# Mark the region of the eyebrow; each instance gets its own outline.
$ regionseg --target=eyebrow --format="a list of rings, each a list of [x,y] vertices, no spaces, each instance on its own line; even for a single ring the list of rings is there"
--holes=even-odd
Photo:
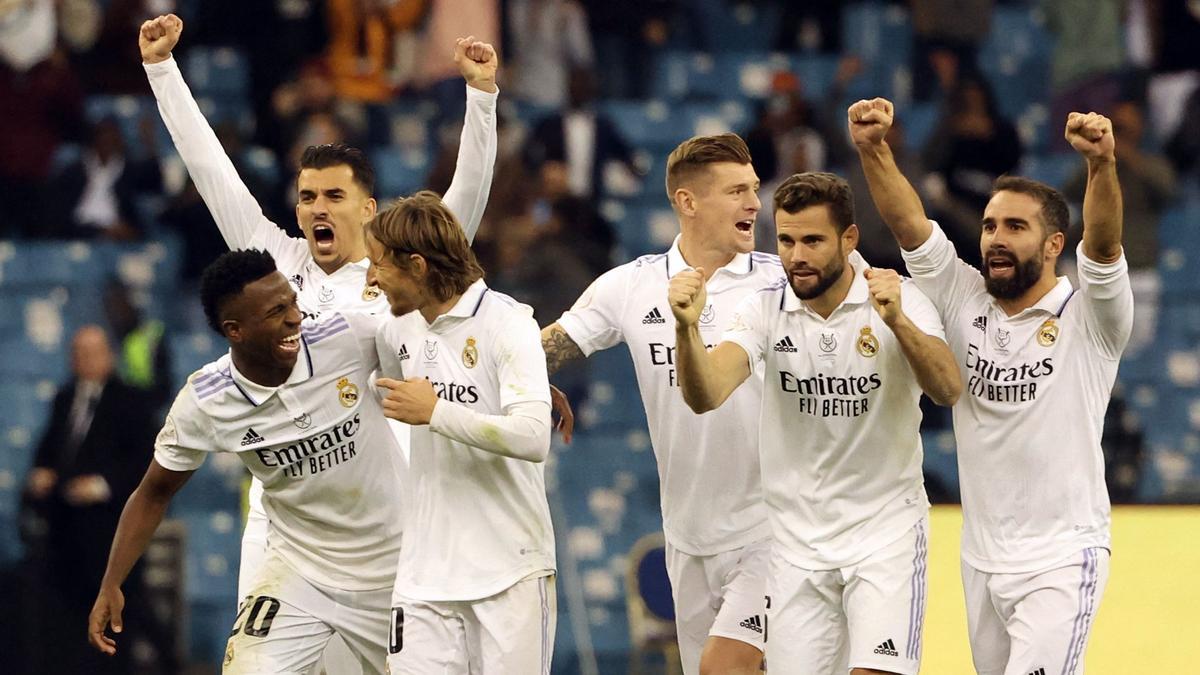
[[[1027,225],[1030,223],[1026,219],[1013,217],[1010,217],[1002,219],[1004,223],[1015,223]],[[994,224],[998,221],[994,218],[989,217],[983,219],[983,225]]]

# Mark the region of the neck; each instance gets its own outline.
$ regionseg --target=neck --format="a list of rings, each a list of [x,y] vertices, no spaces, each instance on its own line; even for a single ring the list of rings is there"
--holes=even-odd
[[[419,310],[427,323],[432,324],[436,319],[449,311],[461,298],[463,294],[456,294],[445,301],[434,301],[424,306]]]
[[[353,262],[359,261],[367,257],[367,252],[365,243],[360,243],[357,245],[349,247],[344,255],[334,260],[325,262],[314,260],[319,268],[328,275],[331,275],[344,266]]]
[[[270,366],[265,366],[258,364],[252,359],[241,353],[235,347],[231,352],[231,357],[234,365],[240,373],[253,383],[268,387],[277,387],[286,382],[294,367]]]
[[[834,284],[818,297],[804,301],[809,308],[826,320],[832,313],[846,298],[854,279],[855,271],[847,260],[844,266],[842,275]]]
[[[692,233],[689,228],[683,228],[679,244],[680,253],[688,265],[694,268],[704,268],[706,280],[712,277],[718,269],[730,263],[736,255],[736,251],[723,250],[710,241],[706,241]]]
[[[1036,284],[1025,291],[1021,296],[1011,299],[995,298],[997,304],[1007,316],[1013,316],[1031,307],[1041,300],[1045,295],[1054,289],[1058,282],[1057,277],[1052,273],[1048,275],[1043,275]]]

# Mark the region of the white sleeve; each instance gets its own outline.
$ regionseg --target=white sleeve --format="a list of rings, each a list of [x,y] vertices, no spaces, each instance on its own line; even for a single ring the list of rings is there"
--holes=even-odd
[[[288,237],[285,232],[265,217],[261,208],[242,180],[198,106],[179,69],[173,57],[157,64],[143,64],[162,117],[176,148],[200,194],[214,219],[229,249],[261,248],[280,258],[305,245],[303,241]]]
[[[340,313],[349,322],[350,329],[356,340],[363,368],[369,371],[376,370],[379,366],[379,354],[377,350],[377,336],[384,318],[380,316],[356,312]]]
[[[913,323],[920,330],[927,335],[946,341],[945,329],[940,315],[934,305],[913,280],[904,280],[901,285],[901,307],[903,312]]]
[[[493,179],[497,148],[496,109],[498,94],[485,92],[467,85],[467,109],[453,179],[443,198],[443,202],[459,221],[468,241],[472,242],[479,228],[488,200]]]
[[[936,222],[930,221],[932,232],[928,239],[920,246],[910,251],[901,251],[909,273],[917,286],[941,313],[946,323],[953,322],[952,316],[964,303],[966,299],[983,287],[984,283],[982,275],[978,270],[959,259],[953,244]]]
[[[764,290],[748,295],[739,302],[729,326],[722,336],[722,342],[728,342],[738,345],[745,351],[751,372],[755,372],[759,363],[765,358],[766,347],[769,337],[764,315],[764,303],[774,300],[776,294]],[[784,288],[782,292],[786,293],[788,289]]]
[[[194,471],[202,465],[208,453],[218,451],[211,441],[216,437],[208,427],[207,418],[192,400],[188,382],[178,394],[155,441],[154,460],[169,471]]]
[[[556,321],[586,356],[619,344],[624,339],[621,323],[629,283],[626,265],[609,271],[598,278],[589,286],[572,307]]]
[[[551,437],[550,406],[548,402],[528,401],[513,404],[505,408],[505,414],[493,415],[478,412],[459,404],[440,399],[436,403],[430,424],[430,430],[461,443],[503,456],[533,462],[543,462],[548,455]]]
[[[397,350],[397,342],[390,337],[394,335],[393,326],[402,319],[398,317],[387,317],[380,321],[375,334],[375,342],[376,358],[378,362],[379,376],[399,380],[406,379],[404,374],[403,363]]]
[[[1081,244],[1077,247],[1078,275],[1081,294],[1086,304],[1086,313],[1090,336],[1106,357],[1117,360],[1128,343],[1132,330],[1134,315],[1134,303],[1127,262],[1123,253],[1116,262],[1105,264],[1091,260],[1085,255]]]

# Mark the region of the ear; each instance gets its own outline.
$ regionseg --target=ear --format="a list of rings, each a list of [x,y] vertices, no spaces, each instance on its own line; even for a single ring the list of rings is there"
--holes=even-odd
[[[1062,232],[1056,232],[1048,237],[1044,248],[1044,252],[1047,257],[1053,259],[1057,259],[1064,252],[1066,241],[1066,235]]]
[[[860,237],[860,233],[856,224],[851,224],[846,229],[841,236],[842,243],[844,251],[851,251],[856,250]]]
[[[673,202],[680,215],[685,215],[690,217],[696,215],[696,199],[693,192],[685,188],[678,188],[673,195]]]
[[[370,197],[364,205],[363,212],[363,221],[364,223],[372,219],[377,213],[377,202],[374,197]]]
[[[221,323],[222,332],[231,343],[237,343],[241,341],[242,337],[242,333],[239,321],[231,319],[224,319]]]
[[[422,255],[413,253],[409,254],[409,271],[415,276],[419,278],[424,279],[428,273],[429,267],[428,263]]]

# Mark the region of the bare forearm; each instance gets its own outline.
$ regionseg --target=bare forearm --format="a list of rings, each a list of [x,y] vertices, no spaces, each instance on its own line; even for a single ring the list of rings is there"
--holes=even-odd
[[[675,363],[678,380],[684,400],[694,412],[701,414],[718,408],[732,392],[732,388],[722,387],[716,370],[711,362],[710,355],[699,332],[698,325],[685,326],[677,325]]]
[[[1088,182],[1083,204],[1083,251],[1088,258],[1101,263],[1112,263],[1120,257],[1123,225],[1123,203],[1121,191],[1118,181],[1115,161],[1095,159],[1088,161]]]
[[[132,493],[123,510],[114,538],[106,570],[102,582],[102,586],[120,586],[144,551],[165,514],[170,501],[169,497],[165,499],[148,496],[144,488],[140,487]]]
[[[905,356],[912,369],[923,392],[938,405],[951,406],[956,402],[962,391],[961,377],[952,352],[944,341],[923,332],[907,316],[902,316],[891,328],[898,341]]]
[[[859,155],[872,198],[877,209],[902,248],[912,250],[920,246],[929,236],[932,230],[916,191],[900,171],[886,142],[872,145],[858,147]]]
[[[553,374],[563,367],[568,361],[585,358],[585,356],[579,347],[559,324],[555,323],[541,330],[541,337],[543,349],[546,355],[547,370],[549,374]]]

